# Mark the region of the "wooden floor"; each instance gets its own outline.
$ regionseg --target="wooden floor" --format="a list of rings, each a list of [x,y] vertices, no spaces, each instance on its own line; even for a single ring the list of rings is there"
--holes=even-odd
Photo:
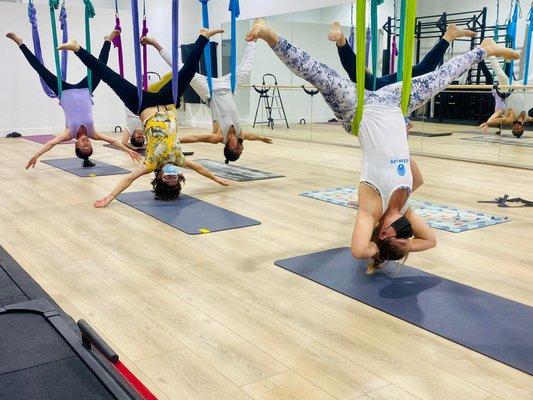
[[[119,177],[79,178],[38,162],[36,170],[24,171],[24,164],[40,145],[20,139],[0,139],[1,158],[0,243],[74,319],[84,318],[115,348],[126,363],[160,399],[266,400],[363,399],[453,399],[533,399],[532,377],[275,266],[273,260],[350,244],[355,211],[298,196],[301,191],[355,184],[359,177],[360,149],[275,139],[275,145],[246,142],[241,164],[286,175],[283,179],[238,183],[226,189],[188,172],[184,192],[263,222],[259,226],[191,237],[118,202],[103,210],[92,209],[92,202],[111,191]],[[533,171],[421,157],[417,158],[426,183],[417,193],[418,198],[512,217],[512,222],[458,234],[436,231],[440,245],[434,250],[408,257],[411,266],[533,306],[533,280],[532,259],[533,215],[529,208],[502,209],[492,205],[479,205],[475,202],[507,193],[533,199]],[[94,159],[129,168],[133,165],[121,152],[97,146]],[[196,156],[222,160],[221,145],[186,145]],[[49,153],[48,158],[73,156],[72,145],[59,145]],[[135,183],[130,190],[147,190],[149,176]]]

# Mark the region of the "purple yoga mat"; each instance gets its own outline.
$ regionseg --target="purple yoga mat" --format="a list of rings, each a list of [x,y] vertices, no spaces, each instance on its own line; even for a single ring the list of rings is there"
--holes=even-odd
[[[42,144],[44,144],[55,137],[55,135],[43,134],[45,135],[39,135],[23,136],[23,140],[24,139]],[[73,139],[72,140],[59,143],[60,144],[71,144],[75,142]]]

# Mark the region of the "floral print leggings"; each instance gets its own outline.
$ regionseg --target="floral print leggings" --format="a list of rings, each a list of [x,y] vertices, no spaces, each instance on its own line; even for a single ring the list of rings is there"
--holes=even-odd
[[[356,85],[347,78],[343,78],[334,70],[328,66],[316,60],[301,49],[294,46],[281,36],[279,42],[271,48],[284,64],[295,74],[301,78],[306,80],[319,90],[337,118],[342,121],[342,125],[347,132],[351,132],[351,124],[354,114],[357,101]],[[412,88],[408,112],[411,112],[426,103],[434,96],[442,91],[456,79],[471,68],[472,64],[482,62],[486,57],[486,51],[478,47],[468,53],[455,57],[444,64],[439,68],[432,72],[412,79]],[[384,87],[376,91],[365,91],[365,104],[385,105],[399,107],[401,100],[402,81]]]

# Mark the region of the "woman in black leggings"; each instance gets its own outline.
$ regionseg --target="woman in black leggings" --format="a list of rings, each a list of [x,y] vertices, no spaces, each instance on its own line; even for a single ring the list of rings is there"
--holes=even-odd
[[[99,77],[95,76],[89,91],[87,76],[74,85],[62,80],[62,92],[60,97],[59,94],[57,77],[44,66],[40,61],[27,47],[21,38],[11,31],[6,36],[17,44],[30,65],[36,71],[43,81],[59,99],[59,103],[65,114],[65,131],[47,142],[27,163],[26,168],[34,167],[39,157],[61,142],[68,141],[72,139],[76,139],[75,150],[76,155],[83,160],[83,167],[95,166],[89,159],[92,154],[92,148],[91,139],[105,141],[128,153],[135,160],[140,160],[140,155],[124,146],[115,138],[97,132],[94,126],[93,114],[92,109],[93,105],[91,93],[95,90],[100,81]],[[106,37],[98,58],[104,65],[108,61],[111,43],[114,37],[120,33],[117,31],[113,31]]]
[[[63,44],[58,48],[74,51],[76,56],[96,75],[100,77],[119,97],[128,109],[143,121],[143,128],[147,143],[145,161],[139,168],[121,180],[112,192],[104,198],[94,203],[96,208],[105,207],[112,201],[135,180],[141,176],[154,171],[155,177],[152,184],[156,200],[176,200],[181,192],[181,183],[185,181],[183,175],[177,167],[189,168],[210,179],[224,186],[228,186],[229,182],[215,176],[200,164],[185,159],[177,142],[177,128],[175,107],[179,107],[181,97],[195,74],[204,49],[210,37],[224,31],[219,29],[208,30],[202,29],[187,59],[178,74],[179,83],[178,98],[174,104],[172,89],[172,79],[165,83],[161,89],[155,93],[144,91],[141,104],[138,99],[137,87],[126,80],[73,41]]]
[[[445,34],[437,43],[426,55],[421,62],[412,67],[412,77],[420,76],[433,71],[437,68],[442,61],[443,57],[449,46],[455,39],[462,37],[473,37],[476,35],[474,31],[460,29],[454,24],[449,24]],[[331,26],[328,36],[328,40],[336,42],[338,52],[341,62],[351,81],[356,83],[356,55],[344,36],[339,22],[334,22]],[[373,76],[367,69],[365,72],[365,89],[369,90],[378,90],[383,87],[397,82],[397,73],[395,73],[376,78],[376,88],[373,89]]]

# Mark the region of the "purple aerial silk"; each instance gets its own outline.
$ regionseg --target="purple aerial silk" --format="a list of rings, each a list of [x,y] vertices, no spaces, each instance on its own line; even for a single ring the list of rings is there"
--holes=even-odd
[[[146,92],[148,89],[148,76],[147,55],[147,47],[146,45],[142,45],[143,49],[143,88]],[[143,23],[142,28],[141,37],[145,37],[148,33],[147,22],[145,14],[143,17]]]
[[[114,38],[112,42],[115,48],[117,48],[118,53],[119,73],[121,77],[124,77],[124,73],[123,52],[121,40],[121,35],[119,35]],[[121,27],[120,20],[118,13],[117,13],[115,17],[116,24],[115,25],[114,29],[119,31],[120,32],[122,31]]]
[[[62,31],[62,43],[68,42],[68,32],[67,17],[67,13],[66,9],[62,3],[59,18],[60,24],[60,28]],[[62,50],[61,55],[61,70],[62,80],[65,81],[67,80],[67,72],[68,50]]]
[[[178,98],[178,84],[179,86],[178,77],[179,77],[178,70],[178,59],[179,37],[179,0],[172,0],[172,41],[172,89],[174,104],[177,104]]]
[[[390,69],[389,73],[392,74],[394,73],[395,69],[395,59],[397,55],[398,57],[398,50],[396,42],[396,36],[394,35],[393,34],[391,47],[390,64]]]
[[[365,65],[367,69],[369,65],[369,63],[370,47],[372,39],[371,31],[369,27],[368,27],[366,31],[366,52]]]
[[[137,0],[131,0],[132,21],[135,62],[136,79],[138,100],[138,110],[139,112],[142,105],[143,90],[142,83],[141,55],[140,52],[140,46],[139,39],[140,41],[139,20],[139,13]]]
[[[28,13],[29,21],[32,27],[32,36],[34,47],[34,53],[40,62],[44,65],[42,54],[38,29],[37,20],[36,10],[32,2],[28,2]],[[48,97],[54,98],[56,97],[55,93],[46,85],[42,79],[40,79],[43,90]]]

